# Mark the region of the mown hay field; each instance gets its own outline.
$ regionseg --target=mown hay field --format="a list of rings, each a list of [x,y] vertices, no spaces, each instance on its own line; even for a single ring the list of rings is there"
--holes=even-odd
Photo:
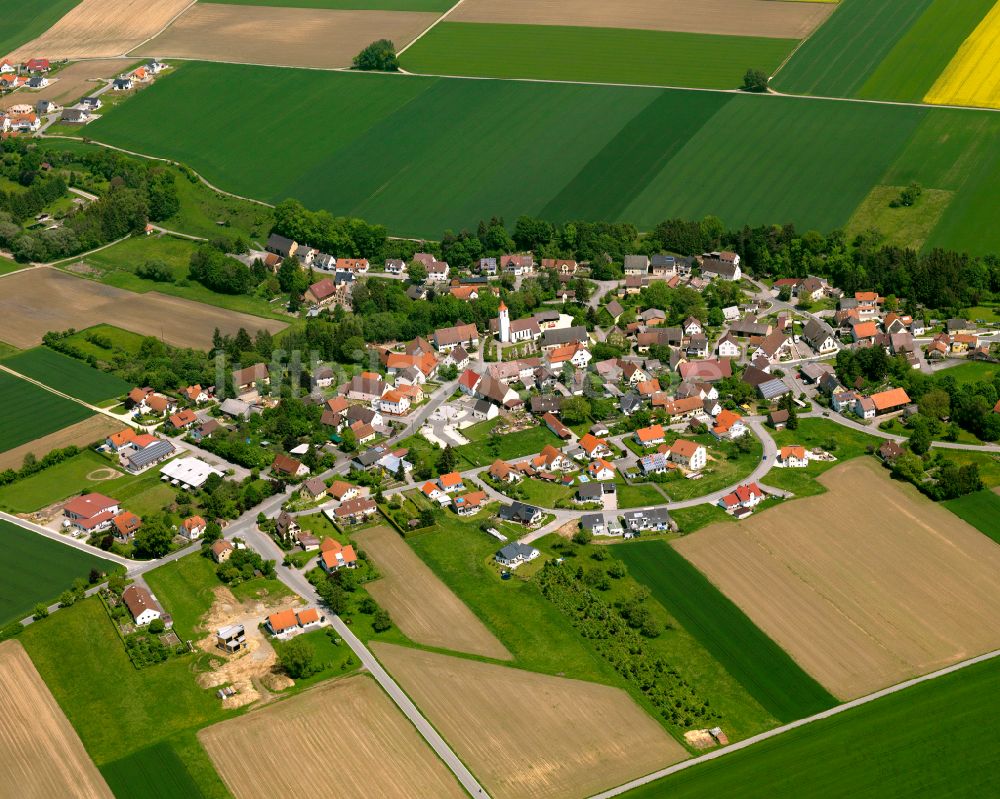
[[[92,411],[82,405],[48,391],[8,372],[0,371],[0,453],[15,448],[84,420],[92,415]]]
[[[99,370],[81,361],[43,346],[22,352],[2,360],[0,364],[8,368],[73,397],[92,403],[97,403],[125,394],[132,386],[114,375]]]
[[[354,56],[372,41],[384,38],[391,40],[399,50],[433,23],[438,14],[363,10],[341,10],[208,4],[199,3],[188,10],[158,36],[135,50],[135,54],[168,58],[199,59],[298,67],[335,68],[350,66]]]
[[[778,796],[838,799],[845,797],[878,797],[882,799],[932,799],[985,796],[995,794],[996,764],[1000,756],[1000,738],[994,731],[996,714],[1000,711],[1000,660],[994,659],[921,684],[835,716],[811,724],[624,794],[625,799],[702,799],[713,796],[738,796],[742,799],[771,799]]]
[[[35,0],[30,3],[19,3],[12,5],[4,11],[3,26],[0,30],[0,59],[19,46],[37,37],[54,24],[81,0]]]
[[[775,70],[797,43],[792,39],[587,27],[450,22],[450,17],[416,42],[401,57],[401,65],[409,72],[428,74],[633,84],[709,88],[738,88],[749,63],[768,72]]]
[[[287,326],[280,321],[227,310],[153,292],[138,294],[80,278],[55,269],[43,268],[24,271],[3,277],[0,293],[0,339],[22,348],[37,346],[46,332],[88,327],[101,320],[113,320],[117,326],[140,334],[158,337],[175,346],[206,348],[211,343],[213,331],[217,326],[224,334],[234,335],[242,326],[252,334],[261,329],[275,333]]]
[[[84,749],[80,739],[61,710],[22,646],[18,641],[0,642],[0,772],[0,782],[4,795],[12,797],[49,797],[72,796],[81,799],[112,799],[113,795]]]
[[[893,482],[875,461],[865,457],[841,465],[819,477],[828,493],[793,502],[741,523],[711,527],[677,542],[675,546],[809,673],[842,700],[854,698],[999,646],[1000,638],[1000,551],[991,540],[906,486]]]
[[[802,39],[825,21],[837,5],[823,2],[773,2],[769,0],[702,0],[695,4],[686,0],[618,0],[614,4],[601,0],[464,0],[447,19],[454,22],[505,23],[528,25],[558,25],[653,30],[745,36]]]
[[[1000,108],[1000,2],[981,21],[931,88],[924,99],[931,103],[996,108]]]
[[[122,429],[122,423],[102,414],[94,414],[88,418],[62,428],[54,432],[34,438],[30,441],[0,453],[0,470],[20,468],[27,454],[31,453],[39,460],[53,450],[73,446],[84,447],[96,442],[102,441],[109,435]],[[0,495],[8,492],[0,491]]]
[[[1000,250],[1000,227],[991,223],[991,211],[1000,201],[1000,117],[992,113],[703,92],[489,80],[461,80],[305,71],[287,72],[259,67],[186,62],[118,110],[88,125],[88,135],[117,146],[183,161],[226,190],[275,202],[293,195],[309,205],[386,224],[393,235],[438,238],[446,229],[461,230],[495,214],[512,220],[525,213],[557,221],[588,219],[631,222],[645,230],[672,216],[694,219],[717,214],[727,226],[785,223],[825,231],[844,226],[875,185],[907,185],[912,181],[956,194],[924,245],[962,248],[978,254]],[[307,118],[323,135],[285,124],[287,118]],[[254,132],[231,121],[254,114]],[[259,107],[282,107],[282,115],[258,115]],[[260,140],[281,143],[261,151]],[[503,124],[496,124],[497,108],[504,109]]]
[[[377,527],[356,534],[355,539],[374,561],[382,578],[365,586],[373,598],[389,612],[394,621],[406,636],[417,643],[502,660],[510,660],[512,655],[472,612],[420,559],[398,534],[386,527]]]
[[[123,55],[164,28],[174,17],[190,4],[192,0],[158,0],[152,3],[141,0],[83,0],[38,37],[18,48],[11,55],[12,59],[25,59],[33,57],[45,57],[51,59],[98,58]]]
[[[382,643],[374,643],[375,654],[484,785],[485,790],[498,799],[575,799],[606,789],[683,759],[686,755],[682,747],[620,689]]]
[[[224,781],[237,799],[268,799],[272,797],[316,795],[317,786],[328,786],[319,795],[335,795],[339,798],[385,796],[465,797],[465,793],[442,763],[371,677],[359,676],[330,682],[288,700],[202,730],[198,735]]]

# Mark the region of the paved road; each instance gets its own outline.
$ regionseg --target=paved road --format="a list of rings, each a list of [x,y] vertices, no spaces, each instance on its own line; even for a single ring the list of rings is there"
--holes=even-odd
[[[782,735],[793,730],[840,714],[890,695],[955,672],[976,664],[997,658],[1000,654],[1000,650],[995,650],[920,677],[915,678],[845,703],[820,713],[773,729],[711,752],[660,770],[593,796],[591,799],[608,799],[676,773],[737,752],[762,742]]]
[[[113,562],[131,571],[140,567],[145,562],[133,560],[116,555],[91,546],[85,542],[77,539],[70,535],[56,532],[37,524],[4,512],[0,512],[0,519],[16,525],[27,531],[35,533],[73,548]]]

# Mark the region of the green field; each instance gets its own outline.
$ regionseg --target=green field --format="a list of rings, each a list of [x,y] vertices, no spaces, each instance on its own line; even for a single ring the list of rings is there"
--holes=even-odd
[[[275,202],[291,196],[313,206],[386,224],[394,235],[438,237],[447,229],[473,228],[482,217],[534,215],[557,221],[584,219],[631,222],[647,230],[666,218],[718,215],[728,226],[793,222],[801,229],[829,230],[845,225],[876,185],[921,185],[956,193],[925,245],[962,248],[978,253],[1000,250],[1000,227],[991,224],[992,209],[1000,205],[1000,116],[983,112],[644,88],[301,71],[293,73],[252,66],[186,63],[133,99],[126,110],[109,113],[88,127],[88,134],[119,147],[179,159],[227,190]],[[253,136],[230,122],[261,107],[281,106],[285,113],[258,118]],[[306,115],[325,133],[321,138],[283,121]],[[262,155],[256,144],[262,139],[275,143]],[[497,108],[504,108],[504,125],[495,124]]]
[[[983,381],[992,382],[1000,375],[1000,365],[993,363],[978,361],[970,361],[939,371],[936,375],[940,377],[946,376],[951,377],[959,385],[974,383]]]
[[[99,324],[92,327],[78,331],[65,340],[87,356],[93,356],[99,360],[108,360],[115,351],[119,351],[131,354],[137,353],[141,345],[143,336],[108,324]],[[88,334],[94,334],[109,339],[112,345],[112,349],[105,349],[87,340]]]
[[[454,4],[454,0],[201,0],[201,2],[220,3],[235,5],[242,5],[320,9],[373,10],[381,10],[423,12],[446,11]]]
[[[773,437],[778,447],[797,445],[810,449],[819,447],[835,456],[836,461],[810,461],[806,468],[774,468],[761,480],[765,485],[789,491],[799,498],[823,493],[826,489],[816,479],[824,472],[850,459],[866,454],[870,448],[874,449],[881,445],[883,440],[825,418],[814,417],[799,420],[799,427],[795,430],[782,429],[773,433]]]
[[[2,360],[3,365],[68,395],[93,404],[126,394],[133,387],[117,377],[94,368],[81,361],[44,347],[38,347]]]
[[[0,626],[29,615],[37,602],[53,604],[64,590],[69,589],[76,578],[87,579],[92,568],[108,573],[121,569],[111,562],[29,531],[4,520],[0,520],[0,538],[4,555],[0,562]]]
[[[998,543],[1000,543],[1000,494],[988,489],[953,500],[949,500],[942,503],[948,509]]]
[[[491,450],[489,444],[490,432],[497,423],[493,421],[485,421],[472,426],[462,431],[462,435],[468,439],[470,443],[455,448],[456,453],[473,466],[488,466],[498,458],[507,460],[538,453],[547,445],[560,446],[561,442],[546,426],[541,425],[515,433],[502,436],[496,454]]]
[[[993,6],[996,0],[963,0],[957,3],[952,0],[934,0],[898,41],[856,93],[857,97],[914,102],[920,102],[955,55],[962,44]]]
[[[122,799],[139,796],[150,799],[199,799],[205,796],[179,756],[174,746],[165,742],[161,742],[104,765],[99,769],[117,798]]]
[[[827,719],[819,721],[709,763],[695,767],[625,794],[630,799],[702,799],[709,796],[737,796],[748,799],[769,799],[778,796],[838,799],[845,797],[879,797],[883,799],[936,799],[992,795],[995,785],[995,766],[1000,754],[1000,737],[990,733],[995,715],[1000,709],[1000,663],[995,659],[919,685]]]
[[[213,589],[221,585],[215,573],[215,564],[209,559],[196,552],[148,572],[145,577],[150,588],[174,619],[174,628],[183,640],[195,640],[201,636],[195,629],[203,615],[208,612],[214,599]]]
[[[178,658],[136,671],[98,598],[91,598],[26,629],[19,639],[99,768],[109,767],[121,786],[149,765],[147,756],[139,755],[133,761],[127,757],[162,742],[174,748],[204,796],[221,799],[229,795],[195,736],[195,730],[235,714],[223,711],[212,691],[198,688],[190,657]],[[168,781],[186,784],[173,766]]]
[[[40,35],[53,25],[57,20],[79,4],[80,0],[33,0],[29,3],[16,3],[3,11],[3,24],[0,28],[0,58]]]
[[[536,25],[461,23],[443,22],[409,48],[401,58],[401,66],[409,72],[439,75],[534,79],[728,89],[738,87],[748,66],[772,72],[796,45],[796,40],[625,29]]]
[[[873,228],[883,235],[886,244],[920,249],[930,236],[944,214],[954,195],[951,191],[936,189],[925,189],[914,206],[894,208],[889,205],[905,187],[901,186],[876,186],[857,208],[845,227],[845,232],[850,239]]]
[[[772,81],[772,87],[782,92],[837,97],[853,97],[934,0],[842,0],[831,16],[798,50]]]
[[[0,370],[0,451],[11,449],[88,418],[93,413],[82,405],[52,393],[29,382]]]
[[[648,587],[654,596],[729,672],[767,711],[783,723],[814,714],[837,704],[836,699],[825,690],[697,570],[668,544],[661,540],[613,547],[614,555],[625,562],[632,576]]]

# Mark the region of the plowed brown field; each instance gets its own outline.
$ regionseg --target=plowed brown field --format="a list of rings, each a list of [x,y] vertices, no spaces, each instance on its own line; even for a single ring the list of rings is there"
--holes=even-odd
[[[684,759],[685,751],[621,689],[377,642],[371,645],[377,656],[495,799],[580,799]]]
[[[806,2],[783,2],[776,0],[620,0],[611,3],[606,0],[465,0],[448,18],[448,22],[475,22],[622,28],[781,38],[804,38],[823,22],[836,7],[834,3]]]
[[[715,525],[676,542],[675,546],[825,687],[842,699],[854,698],[1000,646],[1000,546],[909,486],[896,483],[871,458],[860,458],[835,468],[820,478],[828,493],[795,501],[737,524]]]
[[[69,328],[84,329],[100,322],[107,322],[139,334],[156,336],[175,346],[204,348],[210,346],[214,328],[218,327],[224,334],[235,334],[241,326],[252,334],[263,328],[274,334],[287,326],[283,322],[228,310],[154,292],[138,294],[74,276],[53,268],[38,268],[12,273],[0,278],[0,340],[22,349],[39,345],[45,332],[65,330]]]
[[[511,659],[511,655],[503,645],[468,608],[420,559],[398,534],[383,526],[358,533],[354,538],[373,559],[383,577],[365,586],[379,604],[386,608],[403,633],[412,640],[426,645],[498,659]]]
[[[54,449],[67,447],[71,445],[84,446],[98,441],[123,428],[123,423],[102,414],[95,414],[94,416],[23,445],[0,453],[0,471],[9,468],[19,469],[27,453],[32,453],[39,459]]]
[[[40,676],[20,643],[11,639],[0,644],[0,795],[22,799],[46,799],[50,797],[73,797],[77,799],[113,799],[113,794],[85,751],[81,741]]]
[[[408,43],[435,21],[437,14],[384,11],[353,11],[236,5],[198,4],[186,12],[157,37],[137,50],[137,54],[154,56],[300,67],[333,68],[350,66],[354,56],[372,41],[383,38],[392,40],[398,49]]]
[[[51,59],[96,58],[123,55],[160,31],[178,14],[191,4],[192,0],[83,0],[45,33],[10,54],[11,60],[41,57]]]
[[[198,735],[220,774],[237,799],[271,799],[275,797],[335,796],[341,799],[380,797],[422,797],[459,798],[466,796],[451,774],[370,676],[359,676],[330,682],[292,698],[202,730]]]

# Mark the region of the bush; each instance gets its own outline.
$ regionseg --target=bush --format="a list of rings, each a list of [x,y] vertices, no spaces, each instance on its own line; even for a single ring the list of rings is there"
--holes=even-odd
[[[161,618],[157,618],[152,621],[149,625],[149,629],[150,633],[157,634],[164,632],[165,628],[165,623]]]
[[[768,75],[763,70],[748,69],[743,78],[742,90],[747,92],[760,93],[767,92],[769,79]]]
[[[34,607],[33,614],[33,619],[38,620],[46,618],[49,614],[48,608],[45,604],[40,602]]]
[[[318,669],[315,663],[315,650],[309,642],[301,638],[295,638],[281,645],[278,659],[286,673],[293,679],[302,679],[315,673]]]
[[[384,71],[391,72],[398,71],[398,61],[394,45],[390,40],[382,39],[372,43],[362,50],[353,60],[354,69],[369,71]]]
[[[375,613],[372,622],[372,627],[375,632],[384,632],[392,627],[392,623],[390,615],[385,609],[379,608]]]
[[[158,282],[171,283],[174,279],[173,273],[169,266],[164,262],[159,260],[150,260],[136,268],[136,275],[141,278]]]

